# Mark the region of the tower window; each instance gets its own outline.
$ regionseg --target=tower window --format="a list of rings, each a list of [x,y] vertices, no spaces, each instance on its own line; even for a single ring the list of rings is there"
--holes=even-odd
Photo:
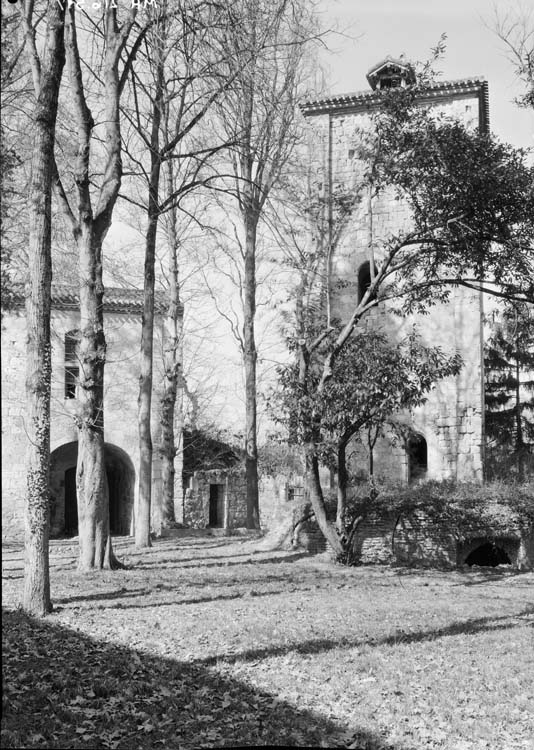
[[[428,466],[428,458],[427,443],[425,439],[422,435],[417,434],[412,436],[408,441],[407,447],[408,459],[408,481],[413,482],[423,478],[427,474]]]
[[[365,294],[371,285],[371,280],[370,265],[369,261],[365,261],[360,267],[358,271],[358,302],[361,302]],[[370,297],[369,301],[376,299],[376,295],[374,292]],[[375,275],[376,273],[376,266],[375,268]]]
[[[79,363],[78,350],[80,339],[80,333],[77,329],[65,333],[64,344],[64,360],[65,364],[64,379],[64,399],[72,399],[76,398],[76,391],[79,380]]]

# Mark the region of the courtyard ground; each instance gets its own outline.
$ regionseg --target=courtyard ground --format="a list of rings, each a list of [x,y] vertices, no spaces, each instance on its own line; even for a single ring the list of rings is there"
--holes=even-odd
[[[150,550],[136,550],[130,538],[115,539],[116,552],[130,569],[86,575],[77,573],[75,539],[51,543],[51,585],[55,611],[41,622],[25,615],[17,608],[22,586],[23,549],[17,543],[6,543],[3,552],[3,695],[2,748],[64,748],[175,749],[253,745],[321,746],[375,749],[530,750],[534,749],[534,573],[519,574],[504,568],[447,572],[381,567],[345,568],[333,565],[323,556],[268,550],[265,540],[181,534],[156,541]]]

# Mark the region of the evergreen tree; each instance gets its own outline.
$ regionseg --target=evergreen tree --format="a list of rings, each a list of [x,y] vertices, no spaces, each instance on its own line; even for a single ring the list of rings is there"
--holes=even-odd
[[[493,333],[487,343],[485,354],[486,382],[485,395],[486,417],[486,436],[489,456],[497,461],[488,462],[488,471],[493,474],[503,468],[503,461],[511,458],[521,482],[524,478],[534,446],[534,312],[530,306],[510,303],[495,321]]]

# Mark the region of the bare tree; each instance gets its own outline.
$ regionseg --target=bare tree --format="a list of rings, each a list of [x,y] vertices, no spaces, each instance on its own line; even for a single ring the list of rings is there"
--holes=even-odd
[[[516,11],[501,13],[495,7],[492,29],[504,44],[508,58],[515,70],[517,77],[525,87],[525,92],[516,100],[520,106],[534,109],[534,10],[518,4]]]
[[[335,386],[335,367],[371,310],[381,303],[400,312],[424,312],[434,304],[448,301],[453,287],[534,304],[533,258],[532,168],[525,163],[524,153],[500,142],[486,132],[471,132],[458,121],[433,119],[432,113],[417,107],[418,87],[383,93],[382,108],[370,121],[370,127],[359,134],[354,143],[360,167],[353,184],[341,181],[338,189],[325,197],[312,194],[307,212],[313,241],[299,260],[306,273],[300,276],[301,291],[297,290],[297,317],[291,344],[296,357],[295,374],[298,397],[293,418],[304,446],[309,495],[319,527],[338,557],[344,556],[343,545],[334,523],[329,520],[319,474],[321,447],[320,406],[332,380]],[[330,316],[330,297],[336,290],[329,261],[348,222],[359,222],[366,232],[367,276],[341,322]],[[373,227],[377,199],[387,190],[391,196],[396,189],[411,218],[402,228],[393,228],[380,237]],[[304,315],[298,315],[302,299],[326,312],[323,325],[304,305]],[[306,289],[317,280],[320,292],[314,297]],[[492,212],[485,211],[491,201]]]
[[[26,306],[27,328],[26,370],[27,420],[28,447],[26,461],[27,486],[25,504],[25,560],[23,605],[25,610],[35,615],[43,615],[52,610],[50,595],[48,546],[49,536],[49,507],[50,402],[51,367],[50,318],[51,294],[51,205],[55,134],[59,91],[65,59],[64,36],[65,11],[54,0],[50,0],[46,11],[47,27],[42,61],[36,59],[36,103],[33,115],[34,140],[29,198],[29,271]],[[27,34],[33,34],[33,2],[29,1],[23,9]]]
[[[295,124],[298,94],[302,79],[302,65],[306,45],[310,38],[312,25],[307,5],[295,0],[240,0],[232,5],[236,21],[228,27],[225,43],[229,67],[235,69],[235,81],[221,109],[221,121],[229,137],[234,136],[236,143],[230,153],[233,176],[232,187],[241,221],[243,257],[243,362],[245,373],[245,396],[246,418],[245,438],[247,491],[247,528],[259,529],[257,423],[257,352],[255,334],[256,300],[256,252],[259,223],[268,197],[277,184],[294,146],[296,138]],[[252,61],[243,60],[244,50],[252,50]]]
[[[73,119],[76,150],[74,165],[64,163],[62,177],[55,161],[52,166],[54,190],[78,253],[79,262],[80,338],[79,349],[80,371],[77,405],[74,417],[78,430],[77,492],[79,527],[79,568],[85,570],[118,565],[113,555],[109,527],[109,501],[104,459],[104,415],[103,406],[105,353],[106,349],[103,320],[102,243],[111,224],[113,210],[118,194],[122,176],[119,101],[133,55],[143,36],[142,28],[130,53],[126,56],[126,44],[135,23],[136,8],[129,10],[123,23],[119,25],[115,4],[106,6],[99,21],[91,21],[88,40],[79,41],[79,31],[75,4],[70,4],[66,14],[65,41],[69,92]],[[89,104],[92,95],[91,86],[96,83],[98,88],[95,104],[103,100],[102,125],[98,125]],[[34,80],[39,76],[39,60],[34,36],[28,33],[27,42],[29,46]],[[93,45],[96,50],[95,59],[89,60],[85,54]],[[100,162],[91,170],[92,151]],[[122,55],[126,57],[122,75],[118,74]],[[72,181],[66,189],[64,179]],[[68,199],[72,191],[76,200]]]
[[[162,215],[169,215],[166,225],[169,254],[168,282],[169,302],[166,324],[164,395],[162,401],[163,456],[165,473],[164,481],[167,494],[174,485],[171,458],[175,452],[173,430],[179,368],[179,359],[181,307],[179,299],[177,247],[179,208],[185,196],[205,185],[214,176],[207,173],[208,160],[223,146],[217,138],[198,136],[199,127],[216,100],[228,87],[232,79],[221,75],[220,29],[228,25],[227,9],[219,5],[191,0],[183,0],[170,11],[165,3],[155,11],[154,22],[147,36],[146,53],[142,56],[149,74],[142,76],[132,67],[133,107],[125,112],[151,162],[146,170],[129,143],[127,152],[146,183],[148,198],[144,206],[147,213],[144,276],[144,306],[141,341],[139,406],[138,414],[140,457],[138,509],[135,528],[136,546],[150,546],[150,529],[153,449],[151,427],[153,367],[155,268],[158,227]],[[163,505],[166,510],[166,523],[171,521],[172,498],[167,495]],[[163,167],[166,180],[161,184]]]

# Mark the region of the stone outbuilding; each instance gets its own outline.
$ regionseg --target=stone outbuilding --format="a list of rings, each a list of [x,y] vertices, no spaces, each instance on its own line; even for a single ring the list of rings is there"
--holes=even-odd
[[[104,324],[107,347],[105,374],[105,456],[110,502],[110,525],[113,534],[130,534],[132,527],[133,511],[136,500],[139,462],[139,442],[137,425],[138,369],[143,298],[140,290],[107,288],[104,297]],[[80,314],[77,294],[70,288],[57,286],[53,291],[51,322],[52,362],[51,410],[51,455],[50,476],[52,536],[73,535],[77,533],[77,510],[75,477],[78,447],[77,430],[73,420],[79,364],[76,355]],[[26,395],[25,390],[25,366],[26,324],[23,297],[16,297],[14,308],[2,313],[2,406],[3,417],[2,454],[2,526],[4,535],[21,536],[24,526],[25,464],[26,435],[24,428]],[[158,389],[161,382],[164,298],[157,294],[154,357],[153,424],[154,454],[152,527],[157,532],[161,526],[160,492],[161,472],[157,446],[159,430]],[[177,461],[177,503],[181,508],[182,492],[180,454]]]

